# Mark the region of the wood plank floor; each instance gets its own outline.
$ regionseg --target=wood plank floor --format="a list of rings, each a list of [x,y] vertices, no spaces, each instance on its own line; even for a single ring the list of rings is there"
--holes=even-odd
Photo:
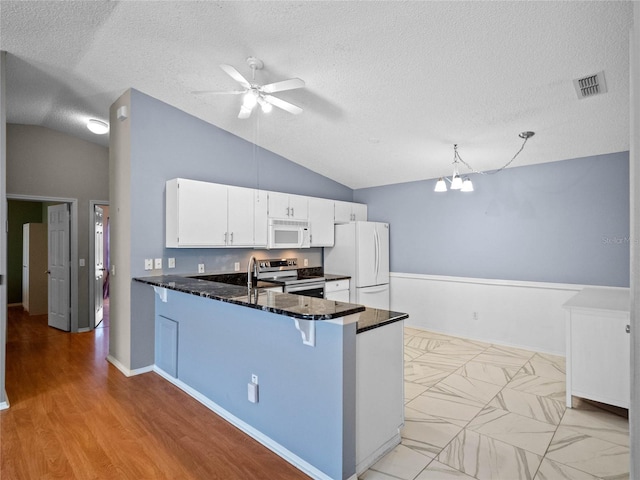
[[[101,326],[92,332],[69,334],[47,327],[46,316],[28,316],[18,307],[10,307],[8,316],[6,388],[11,407],[0,413],[0,476],[1,480],[56,479],[307,479],[307,476],[154,373],[149,373],[127,378],[105,360],[108,350],[108,326]]]

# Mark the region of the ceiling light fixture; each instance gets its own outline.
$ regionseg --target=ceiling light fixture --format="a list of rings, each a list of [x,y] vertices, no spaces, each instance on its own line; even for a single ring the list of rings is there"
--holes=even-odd
[[[87,124],[87,127],[92,133],[100,135],[106,134],[109,130],[109,125],[102,121],[94,119],[90,119]]]
[[[446,180],[450,183],[450,190],[459,190],[463,192],[470,192],[474,191],[473,184],[471,180],[466,176],[462,177],[459,172],[459,164],[462,163],[474,173],[484,175],[497,173],[508,167],[522,151],[528,139],[536,133],[531,131],[520,132],[519,137],[523,139],[522,145],[513,157],[505,165],[498,169],[490,172],[484,172],[476,170],[461,158],[458,152],[457,144],[454,144],[454,150],[453,173],[450,180],[448,177],[440,177],[437,181],[434,190],[436,192],[447,192]]]

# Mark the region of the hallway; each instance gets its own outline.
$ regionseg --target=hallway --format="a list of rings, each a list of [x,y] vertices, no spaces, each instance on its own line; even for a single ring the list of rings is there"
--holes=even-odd
[[[59,478],[72,479],[260,479],[265,478],[296,479],[309,478],[295,468],[154,373],[148,373],[128,378],[107,362],[109,326],[103,324],[92,332],[71,334],[48,327],[46,315],[29,316],[19,307],[10,307],[8,313],[6,389],[11,408],[0,412],[0,478],[15,479]]]

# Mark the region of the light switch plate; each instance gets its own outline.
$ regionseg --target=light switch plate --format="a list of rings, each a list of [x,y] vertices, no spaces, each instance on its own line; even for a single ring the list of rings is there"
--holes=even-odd
[[[155,258],[154,261],[154,269],[162,269],[162,258]]]
[[[234,271],[238,272],[239,270],[240,272],[240,262],[235,262],[234,265]]]
[[[308,259],[306,258],[305,257],[303,263],[304,267],[308,267]]]
[[[152,270],[153,268],[153,259],[145,259],[145,270]]]
[[[168,268],[175,268],[175,258],[168,258]]]
[[[198,264],[198,273],[205,273],[205,265],[203,264]]]
[[[80,258],[79,261],[79,265],[80,267],[84,267],[85,265],[85,260],[84,258]]]

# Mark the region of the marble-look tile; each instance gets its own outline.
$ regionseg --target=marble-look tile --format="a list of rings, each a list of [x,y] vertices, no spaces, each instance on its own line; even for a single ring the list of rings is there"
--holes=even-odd
[[[496,346],[492,346],[474,358],[474,361],[514,367],[521,367],[533,356],[534,352],[526,353],[522,353],[506,347]]]
[[[598,478],[585,472],[552,461],[545,457],[542,461],[534,480],[599,480]]]
[[[507,384],[507,387],[515,390],[523,391],[537,395],[546,397],[561,401],[565,400],[566,396],[566,382],[533,375],[529,375],[521,371]]]
[[[418,476],[415,480],[473,480],[473,477],[461,472],[435,460],[434,459]]]
[[[475,345],[469,342],[454,340],[455,341],[445,342],[435,347],[432,351],[433,353],[443,355],[451,355],[464,360],[469,361],[485,350],[486,348]]]
[[[405,403],[415,398],[426,391],[429,387],[420,384],[409,382],[404,382],[404,391]]]
[[[480,380],[497,385],[502,386],[506,385],[516,374],[521,368],[517,366],[512,366],[498,365],[490,363],[484,363],[473,360],[468,362],[458,369],[455,373],[463,376]]]
[[[541,461],[542,457],[536,454],[477,433],[469,430],[465,429],[436,457],[438,461],[480,480],[509,479],[532,479]]]
[[[462,427],[411,408],[405,408],[405,424],[401,432],[402,440],[402,444],[415,451],[432,458],[439,454],[444,447],[459,433]]]
[[[479,405],[484,406],[500,391],[501,387],[493,384],[472,378],[462,376],[454,373],[436,384],[431,390],[435,393],[442,393],[450,396],[461,397],[472,401]]]
[[[600,410],[582,410],[574,408],[567,410],[560,424],[561,426],[569,428],[580,433],[623,446],[629,447],[629,423],[627,419],[606,411]]]
[[[549,447],[546,457],[551,460],[591,474],[597,477],[608,478],[615,478],[629,474],[629,448],[586,435],[561,425],[556,432]]]
[[[450,375],[454,368],[447,368],[443,369],[439,368],[435,368],[427,362],[412,361],[405,363],[404,370],[404,377],[405,381],[415,383],[426,387],[430,387],[436,384],[443,379]]]
[[[538,421],[545,422],[554,425],[558,425],[562,418],[566,408],[564,402],[545,397],[532,394],[522,391],[514,390],[509,388],[505,388],[487,405],[489,406],[506,410],[510,412],[528,417]]]
[[[566,369],[564,359],[561,357],[556,357],[561,359],[560,360],[554,359],[549,355],[542,356],[544,355],[537,353],[523,366],[523,372],[532,375],[558,380],[564,382],[566,379]]]
[[[405,349],[409,349],[414,350],[417,352],[421,352],[421,354],[431,351],[440,346],[450,343],[446,340],[438,339],[427,338],[417,335],[410,338],[405,344]]]
[[[361,480],[398,480],[397,477],[392,476],[379,472],[372,470],[368,470],[358,477]]]
[[[478,402],[440,391],[435,392],[429,390],[417,397],[406,405],[406,407],[420,411],[420,412],[435,416],[453,424],[463,427],[482,410],[484,404],[479,404]]]
[[[412,332],[414,336],[420,336],[426,338],[439,339],[447,341],[457,338],[452,336],[440,333],[427,330],[419,329],[413,329]]]
[[[550,424],[541,422],[497,408],[488,407],[483,410],[468,424],[466,428],[476,432],[540,455],[544,455],[557,427]]]
[[[418,453],[411,449],[402,445],[399,445],[390,452],[370,468],[370,470],[389,475],[396,479],[408,480],[412,480],[431,462],[431,458]],[[366,477],[367,480],[370,480],[371,477]]]
[[[455,354],[445,354],[437,353],[433,351],[425,353],[413,361],[418,362],[425,363],[435,368],[446,370],[453,371],[465,364],[468,360]]]

